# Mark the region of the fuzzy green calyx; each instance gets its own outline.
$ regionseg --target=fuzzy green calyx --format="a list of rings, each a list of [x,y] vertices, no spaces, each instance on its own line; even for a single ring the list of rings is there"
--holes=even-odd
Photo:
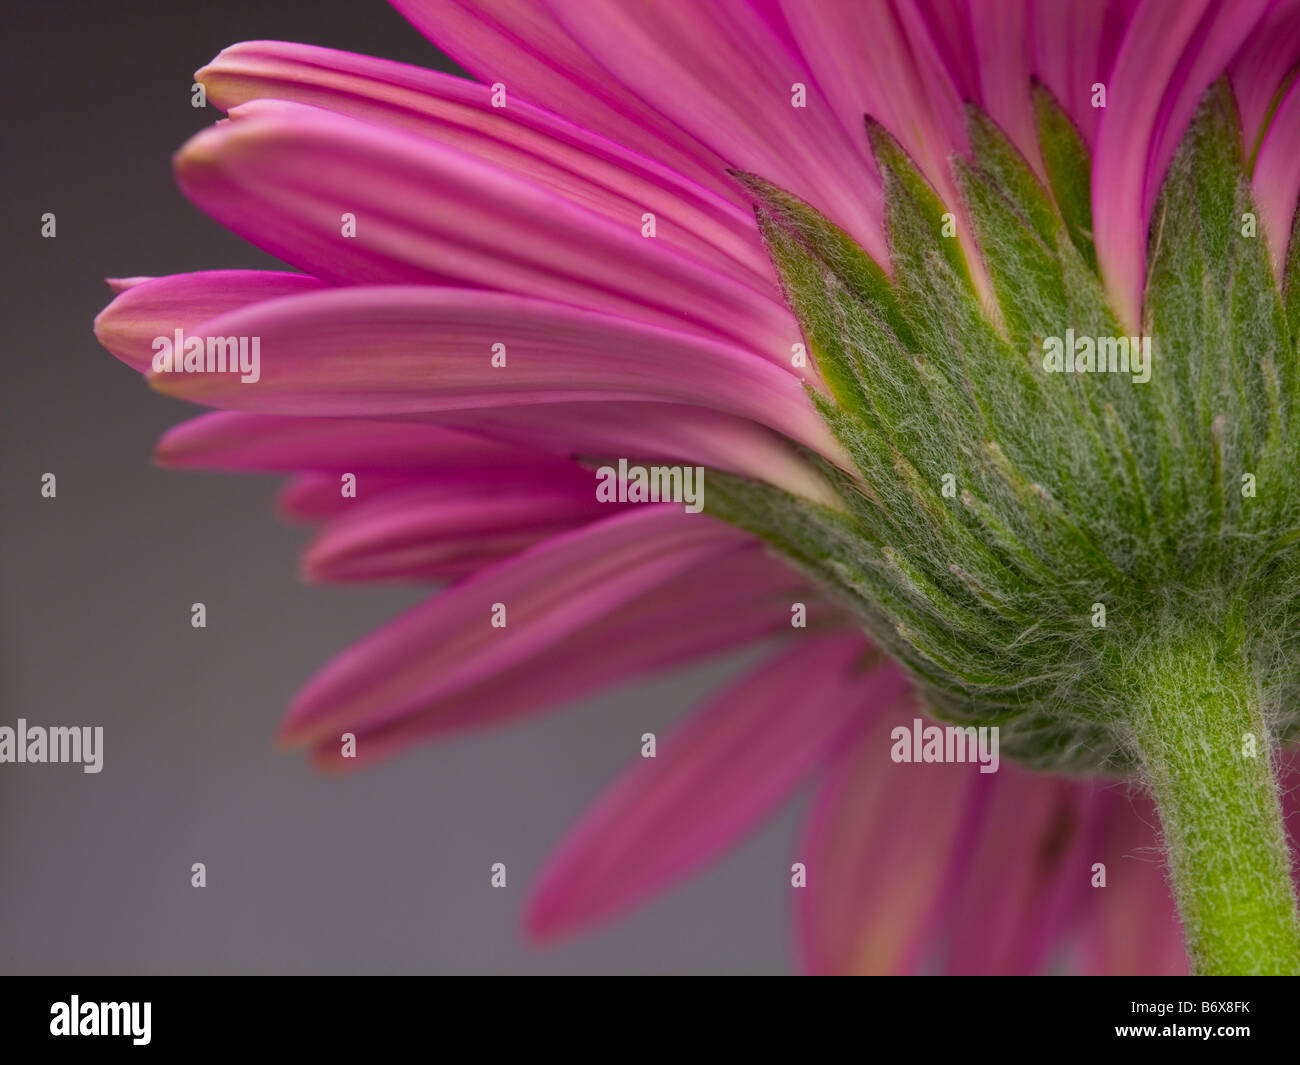
[[[908,668],[931,714],[961,725],[999,725],[1002,753],[1036,768],[1137,775],[1156,799],[1193,969],[1199,973],[1300,973],[1300,925],[1276,777],[1282,743],[1300,733],[1300,492],[1291,472],[1300,467],[1300,311],[1300,215],[1291,234],[1263,233],[1255,217],[1232,93],[1225,80],[1208,91],[1173,160],[1151,220],[1141,334],[1124,337],[1100,282],[1092,239],[1090,160],[1082,139],[1045,88],[1034,86],[1034,101],[1045,184],[989,118],[973,106],[967,111],[972,158],[952,161],[963,203],[949,211],[886,131],[868,121],[868,133],[883,180],[892,269],[889,276],[816,211],[753,175],[741,175],[778,274],[830,393],[811,396],[857,470],[824,469],[844,500],[842,509],[829,509],[740,478],[715,475],[708,510],[767,539],[857,614],[875,641]],[[1266,243],[1291,237],[1285,285],[1275,284]],[[968,261],[969,233],[958,239],[957,214],[970,221],[980,261]]]
[[[819,409],[856,464],[856,474],[827,469],[846,505],[837,513],[738,478],[714,477],[710,510],[768,539],[854,610],[877,642],[910,669],[934,715],[963,724],[998,724],[1004,753],[1034,767],[1128,773],[1143,761],[1125,680],[1158,619],[1188,619],[1243,658],[1259,686],[1261,711],[1274,740],[1300,732],[1295,670],[1300,647],[1300,489],[1289,480],[1300,459],[1300,435],[1289,430],[1300,392],[1295,254],[1285,297],[1272,278],[1265,239],[1254,217],[1232,94],[1224,82],[1208,92],[1170,168],[1151,225],[1142,335],[1152,339],[1148,381],[1133,372],[1054,372],[1043,364],[1053,338],[1108,338],[1124,337],[1097,275],[1090,231],[1088,152],[1046,89],[1034,88],[1046,186],[989,118],[973,106],[967,114],[973,158],[953,161],[965,218],[969,218],[994,300],[984,304],[946,206],[885,130],[869,122],[868,133],[883,178],[892,278],[814,209],[753,175],[739,175],[754,200],[760,230],[831,396],[813,395]]]

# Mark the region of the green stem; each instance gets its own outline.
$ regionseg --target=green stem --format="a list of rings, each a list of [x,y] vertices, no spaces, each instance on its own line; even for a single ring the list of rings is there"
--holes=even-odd
[[[1175,890],[1194,971],[1199,974],[1300,974],[1300,922],[1277,786],[1272,771],[1276,751],[1267,729],[1257,681],[1244,655],[1202,635],[1163,640],[1140,657],[1131,679],[1137,683],[1132,724],[1150,788],[1159,808]]]

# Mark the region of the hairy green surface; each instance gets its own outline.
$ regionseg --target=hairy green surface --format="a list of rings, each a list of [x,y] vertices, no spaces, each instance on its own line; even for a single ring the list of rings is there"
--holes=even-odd
[[[1092,235],[1090,158],[1078,133],[1044,86],[1032,87],[1045,184],[985,113],[968,108],[971,157],[951,163],[963,204],[945,205],[885,129],[868,119],[867,132],[883,181],[891,261],[888,275],[817,211],[755,175],[736,174],[752,196],[761,233],[830,394],[809,393],[857,469],[819,465],[844,502],[832,509],[735,476],[713,472],[707,510],[764,538],[857,615],[877,644],[906,666],[932,715],[963,725],[999,725],[1002,753],[1037,769],[1137,775],[1158,804],[1190,957],[1197,973],[1299,973],[1300,931],[1275,772],[1281,743],[1300,732],[1300,435],[1290,431],[1300,405],[1300,217],[1290,234],[1264,234],[1255,220],[1235,103],[1225,79],[1207,93],[1169,168],[1149,229],[1142,334],[1153,338],[1150,380],[1114,372],[1060,373],[1044,369],[1044,337],[1116,337],[1121,332],[1099,279]],[[973,228],[984,272],[972,271],[952,222],[963,209]],[[1284,285],[1274,283],[1266,242],[1290,239]]]
[[[856,464],[856,472],[824,468],[845,502],[845,513],[826,509],[763,485],[711,471],[710,510],[768,540],[854,611],[874,639],[911,671],[933,714],[948,721],[1001,726],[1002,752],[1032,767],[1129,773],[1149,762],[1135,727],[1138,677],[1154,638],[1191,620],[1210,643],[1236,656],[1257,697],[1264,764],[1280,738],[1300,731],[1296,686],[1300,673],[1300,491],[1292,479],[1300,437],[1289,429],[1300,394],[1300,261],[1293,241],[1286,287],[1280,291],[1269,268],[1265,234],[1242,236],[1242,215],[1253,213],[1234,100],[1225,82],[1209,91],[1173,162],[1151,222],[1143,332],[1154,339],[1150,382],[1119,373],[1047,373],[1043,367],[1043,337],[1120,335],[1099,280],[1091,236],[1089,156],[1076,131],[1044,88],[1035,85],[1034,102],[1047,188],[989,117],[972,107],[967,115],[973,156],[953,166],[997,305],[982,306],[960,243],[944,233],[946,206],[886,131],[869,121],[867,131],[884,183],[891,266],[889,275],[813,208],[753,175],[742,174],[773,262],[832,397],[812,398]],[[1245,474],[1255,479],[1254,497],[1242,495]]]
[[[1146,779],[1160,812],[1176,895],[1190,954],[1198,974],[1300,974],[1300,926],[1291,879],[1282,813],[1262,743],[1266,732],[1252,665],[1239,651],[1228,651],[1186,621],[1181,625],[1171,624],[1151,636],[1129,679],[1133,692],[1131,722],[1147,768]]]

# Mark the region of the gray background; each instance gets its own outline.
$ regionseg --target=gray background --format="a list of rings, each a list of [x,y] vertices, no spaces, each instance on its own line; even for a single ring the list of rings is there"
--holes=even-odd
[[[7,10],[3,61],[5,341],[0,460],[0,724],[104,725],[105,770],[89,776],[75,766],[0,764],[0,968],[8,972],[776,972],[788,969],[786,886],[796,815],[790,808],[723,861],[624,922],[542,953],[525,946],[517,928],[526,887],[548,851],[591,798],[635,757],[641,732],[661,731],[736,669],[739,658],[610,692],[554,714],[414,752],[350,777],[322,777],[270,739],[294,690],[333,653],[420,597],[418,590],[305,587],[296,580],[297,554],[308,533],[280,522],[270,510],[277,479],[163,472],[148,463],[153,441],[196,409],[156,394],[94,342],[90,322],[110,296],[101,278],[274,264],[189,205],[172,184],[169,155],[218,114],[190,108],[191,73],[227,44],[256,37],[295,40],[451,69],[383,0],[229,0],[220,4],[42,2]],[[489,888],[489,865],[508,863],[509,888]],[[208,629],[190,628],[189,605],[207,603]],[[58,238],[40,238],[40,214],[57,213]],[[40,475],[57,473],[58,499],[40,498]],[[206,862],[208,887],[190,888],[192,862]]]

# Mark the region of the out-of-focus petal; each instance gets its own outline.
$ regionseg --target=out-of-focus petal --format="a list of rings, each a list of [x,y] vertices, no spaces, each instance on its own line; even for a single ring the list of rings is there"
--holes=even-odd
[[[95,319],[94,328],[98,341],[116,357],[140,372],[148,372],[155,352],[153,341],[161,335],[173,340],[176,328],[188,333],[195,325],[233,309],[272,298],[320,291],[329,287],[314,277],[285,272],[234,270],[220,270],[138,279],[114,289],[118,294]]]
[[[863,637],[854,634],[820,638],[810,637],[722,691],[659,747],[656,758],[640,760],[597,801],[551,859],[535,887],[527,913],[527,927],[534,937],[551,939],[616,915],[727,849],[757,824],[815,766],[864,712],[893,700],[906,682],[896,668],[887,666],[863,678],[858,669],[867,646]]]
[[[747,544],[746,536],[704,515],[685,514],[678,505],[645,505],[549,540],[528,551],[479,572],[402,615],[338,655],[305,686],[294,701],[282,732],[286,740],[304,744],[325,738],[341,726],[374,728],[416,714],[558,644],[563,638],[706,559],[720,557]]]
[[[543,652],[486,675],[480,682],[455,691],[419,711],[389,722],[372,725],[364,719],[351,727],[358,739],[357,757],[342,757],[337,737],[323,735],[313,749],[313,762],[326,769],[344,770],[366,765],[430,738],[488,727],[540,712],[648,672],[696,660],[789,631],[792,601],[807,605],[809,632],[845,624],[844,615],[815,597],[799,575],[754,544],[696,564],[582,626],[566,630]]]
[[[830,457],[842,454],[797,378],[746,350],[685,333],[505,293],[412,286],[347,287],[255,304],[202,323],[194,332],[202,336],[259,338],[260,378],[252,382],[233,372],[152,372],[149,383],[162,392],[211,406],[271,414],[350,416],[400,415],[557,401],[656,400],[705,406],[754,420]],[[506,365],[493,365],[494,354],[504,355]]]
[[[1096,811],[1088,784],[1026,771],[1004,762],[996,774],[985,776],[978,787],[988,790],[988,815],[973,863],[963,876],[961,887],[949,912],[945,971],[957,975],[1021,975],[1039,971],[1055,949],[1059,949],[1088,887],[1091,870],[1090,845]]]
[[[154,458],[160,465],[171,468],[269,472],[346,471],[360,470],[398,472],[437,477],[456,472],[503,471],[524,467],[523,476],[529,479],[538,468],[557,470],[564,462],[471,432],[420,423],[363,419],[298,417],[221,411],[201,415],[170,429],[155,446]]]
[[[807,867],[807,886],[796,891],[794,917],[800,967],[807,973],[825,975],[910,973],[918,970],[936,944],[936,928],[978,842],[986,802],[976,765],[895,763],[891,758],[891,729],[901,726],[911,730],[913,715],[899,693],[895,705],[879,715],[841,755],[820,792],[796,858]]]
[[[1181,925],[1167,883],[1163,848],[1158,837],[1158,814],[1148,797],[1138,794],[1130,795],[1116,788],[1098,794],[1099,830],[1087,863],[1105,865],[1105,886],[1089,886],[1078,930],[1077,966],[1081,975],[1188,975],[1188,964]]]
[[[475,156],[399,129],[387,128],[319,108],[277,100],[257,100],[234,110],[230,119],[195,135],[176,156],[176,176],[184,192],[201,208],[242,237],[304,271],[337,284],[412,283],[472,286],[548,299],[729,339],[749,346],[789,370],[792,315],[770,295],[687,259],[643,233],[643,218],[635,214],[619,224],[544,187]],[[350,233],[344,214],[354,216],[355,236]]]
[[[394,492],[405,491],[421,483],[409,474],[363,473],[358,475],[356,498],[342,495],[340,476],[309,473],[293,477],[280,488],[276,498],[276,509],[282,517],[295,522],[318,523],[347,513],[356,508],[359,499],[373,500]]]
[[[325,526],[303,554],[303,574],[307,579],[320,581],[441,580],[461,575],[518,552],[546,538],[615,513],[621,505],[598,502],[595,497],[593,476],[574,466],[570,476],[542,476],[505,489],[488,478],[431,481],[362,501]]]
[[[1295,857],[1300,849],[1300,744],[1281,754],[1281,764],[1279,772],[1283,820],[1288,836],[1292,857],[1292,876],[1298,892],[1300,892],[1300,861]]]

